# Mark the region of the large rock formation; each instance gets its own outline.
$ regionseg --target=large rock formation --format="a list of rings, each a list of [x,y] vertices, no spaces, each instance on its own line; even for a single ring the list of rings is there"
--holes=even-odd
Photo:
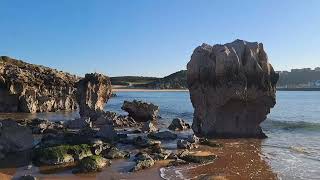
[[[101,116],[104,111],[103,111],[105,104],[111,96],[112,93],[112,89],[111,84],[109,77],[105,76],[101,74],[94,73],[92,74],[86,74],[84,78],[80,80],[77,84],[77,101],[79,105],[80,112],[79,112],[81,117],[89,117],[93,120],[95,120]]]
[[[124,101],[123,105],[122,105],[121,109],[127,112],[128,112],[129,116],[133,118],[135,121],[142,122],[151,121],[156,120],[159,112],[159,107],[151,103],[144,102],[135,100],[131,102],[129,101]]]
[[[204,44],[196,48],[193,53],[190,61],[187,66],[187,79],[191,100],[194,108],[195,108],[192,128],[197,135],[208,137],[256,137],[261,138],[265,137],[259,124],[266,119],[266,115],[270,112],[270,108],[274,106],[276,102],[276,86],[279,76],[268,61],[267,55],[263,48],[263,44],[255,42],[248,42],[241,40],[236,41],[222,45],[216,45],[212,46]]]
[[[38,112],[45,112],[63,110],[73,110],[77,108],[74,98],[74,94],[75,90],[74,85],[78,79],[76,76],[49,68],[41,66],[30,64],[4,56],[0,56],[0,112],[29,112],[33,113]]]

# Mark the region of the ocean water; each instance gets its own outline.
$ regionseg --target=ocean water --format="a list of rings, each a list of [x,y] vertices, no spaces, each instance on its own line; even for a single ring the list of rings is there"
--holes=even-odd
[[[262,128],[269,138],[262,140],[262,148],[261,150],[262,158],[266,160],[274,172],[278,173],[279,179],[289,180],[302,179],[320,179],[320,92],[291,92],[281,91],[277,93],[277,103],[268,116],[267,120],[262,123]],[[160,127],[167,127],[174,118],[179,117],[184,119],[191,124],[193,116],[193,109],[188,92],[117,92],[117,97],[111,98],[107,104],[104,110],[113,111],[122,114],[127,114],[121,108],[123,101],[127,100],[131,101],[135,99],[154,103],[160,107],[160,113],[161,119],[157,120]],[[44,118],[54,121],[69,120],[79,116],[77,112],[59,112],[57,113],[21,114],[0,114],[1,119],[8,117],[16,119],[33,118],[37,117]]]
[[[262,128],[269,138],[262,141],[262,154],[269,164],[273,171],[277,173],[280,179],[320,179],[320,92],[291,92],[281,91],[277,93],[277,103],[268,116],[268,119],[262,123]],[[118,92],[117,97],[110,99],[106,106],[106,110],[118,112],[118,113],[125,114],[120,108],[124,100],[132,100],[136,99],[154,103],[160,107],[160,116],[162,117],[158,122],[163,125],[168,125],[174,117],[178,117],[182,118],[192,124],[193,109],[188,92]]]

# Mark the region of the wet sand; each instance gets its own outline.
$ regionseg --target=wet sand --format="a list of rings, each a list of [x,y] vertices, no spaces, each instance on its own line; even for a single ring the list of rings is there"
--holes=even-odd
[[[199,175],[204,174],[203,179],[215,179],[213,178],[222,179],[236,180],[255,179],[261,179],[265,180],[272,179],[277,179],[277,175],[273,173],[270,167],[265,160],[261,152],[261,140],[249,139],[236,140],[219,140],[216,142],[225,144],[223,148],[214,148],[202,147],[201,150],[210,152],[216,154],[219,158],[213,163],[189,169],[187,172],[181,172],[186,174],[186,176],[194,177]]]
[[[174,167],[166,167],[169,161],[160,161],[152,168],[133,173],[128,173],[128,171],[134,164],[133,162],[126,160],[115,160],[110,167],[105,168],[102,172],[96,173],[73,175],[71,168],[62,168],[42,167],[40,168],[33,166],[30,170],[25,167],[17,168],[0,168],[0,179],[11,179],[11,176],[20,176],[26,174],[32,174],[42,179],[49,180],[57,180],[59,179],[72,180],[115,179],[150,179],[154,180],[161,179],[161,174],[164,178],[179,179],[184,179],[188,178],[193,179],[227,179],[231,180],[254,179],[277,179],[276,174],[272,172],[269,166],[261,154],[261,140],[247,139],[239,139],[231,140],[217,140],[218,143],[222,143],[224,147],[218,148],[214,148],[206,146],[201,146],[193,151],[199,155],[203,155],[214,154],[218,155],[218,159],[212,163],[206,164],[193,164]]]

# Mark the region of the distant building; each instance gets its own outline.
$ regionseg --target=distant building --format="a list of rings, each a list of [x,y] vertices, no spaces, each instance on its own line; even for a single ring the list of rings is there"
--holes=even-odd
[[[320,87],[320,80],[316,80],[314,84],[316,87]]]
[[[313,70],[316,71],[320,71],[320,67],[317,67]]]

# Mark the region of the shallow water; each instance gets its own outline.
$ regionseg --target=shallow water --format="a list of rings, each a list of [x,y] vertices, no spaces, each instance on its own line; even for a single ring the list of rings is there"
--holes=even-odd
[[[262,128],[269,137],[261,142],[261,154],[271,167],[273,171],[277,173],[280,179],[320,179],[320,140],[320,107],[319,102],[320,96],[320,92],[289,92],[281,91],[277,93],[277,103],[268,116],[268,119],[262,124]],[[110,111],[114,111],[122,114],[126,114],[121,110],[121,106],[124,100],[132,100],[136,99],[154,103],[160,106],[160,115],[162,118],[158,122],[161,127],[167,127],[173,118],[178,117],[184,118],[188,122],[192,123],[193,113],[193,109],[188,92],[118,92],[117,97],[110,99],[105,109]],[[32,118],[36,117],[45,118],[55,121],[72,119],[78,116],[77,112],[61,112],[59,113],[43,113],[34,115],[26,114],[0,114],[0,118],[8,117],[17,118]],[[174,144],[168,144],[169,147]]]
[[[269,137],[262,142],[262,151],[274,172],[276,172],[281,179],[320,179],[320,102],[320,92],[291,92],[281,91],[277,93],[277,103],[268,116],[268,119],[262,124],[262,128]],[[193,113],[193,109],[188,92],[118,92],[117,97],[110,100],[105,109],[112,111],[116,111],[120,113],[124,113],[120,108],[124,100],[129,100],[138,99],[154,103],[160,106],[160,114],[163,118],[159,121],[163,124],[169,124],[172,118],[180,117],[192,123]]]

